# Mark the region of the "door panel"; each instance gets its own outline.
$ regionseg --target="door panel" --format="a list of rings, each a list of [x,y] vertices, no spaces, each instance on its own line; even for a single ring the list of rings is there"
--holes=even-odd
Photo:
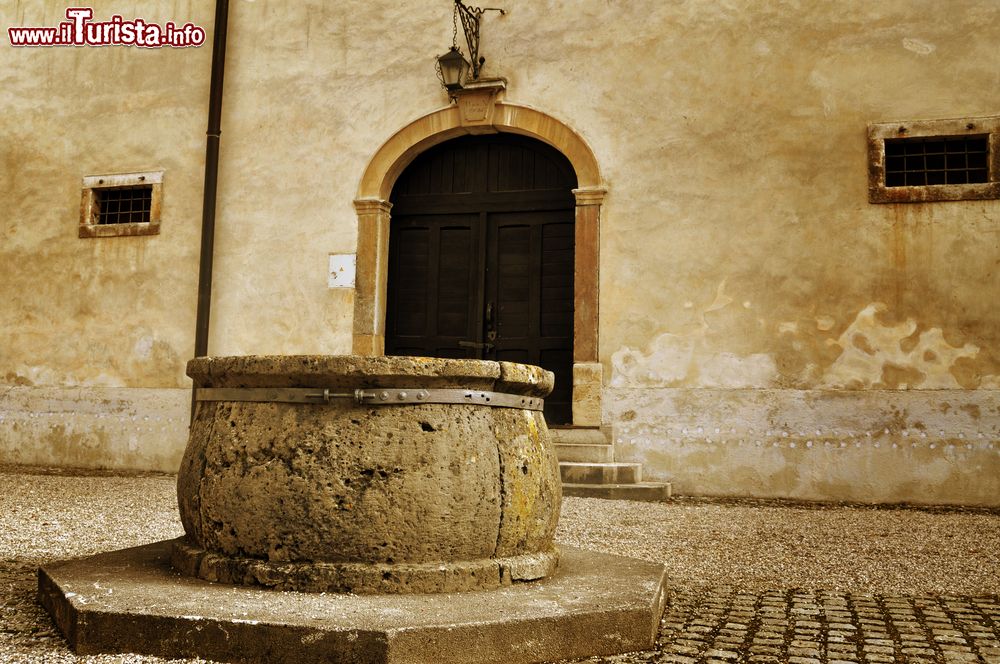
[[[486,301],[496,303],[494,358],[539,365],[557,375],[556,387],[546,400],[546,417],[553,423],[571,422],[573,318],[573,243],[567,241],[574,229],[572,210],[542,212],[496,213],[489,215],[489,235],[486,268]]]
[[[393,219],[392,232],[394,241],[390,244],[389,267],[392,286],[388,291],[387,310],[386,353],[392,355],[411,355],[454,358],[478,358],[479,354],[473,349],[459,345],[460,341],[474,340],[481,334],[482,324],[480,317],[481,286],[480,233],[479,215],[433,215]]]

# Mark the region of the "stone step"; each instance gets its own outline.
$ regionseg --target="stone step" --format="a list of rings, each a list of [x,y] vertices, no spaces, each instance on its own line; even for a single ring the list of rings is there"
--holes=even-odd
[[[596,498],[641,501],[659,501],[668,500],[672,494],[671,483],[644,482],[631,484],[590,484],[562,483],[563,496]]]
[[[561,462],[609,463],[614,461],[614,453],[613,446],[609,444],[562,444],[556,443],[554,447],[557,459]]]
[[[672,489],[669,483],[641,482],[641,463],[614,463],[614,447],[608,439],[606,433],[595,427],[551,427],[550,431],[559,463],[564,496],[568,496],[645,501],[657,501],[670,499]]]
[[[605,433],[598,428],[588,427],[550,427],[549,430],[553,443],[557,445],[606,445],[610,442]]]
[[[581,484],[632,484],[641,482],[641,463],[595,463],[559,462],[562,483]]]

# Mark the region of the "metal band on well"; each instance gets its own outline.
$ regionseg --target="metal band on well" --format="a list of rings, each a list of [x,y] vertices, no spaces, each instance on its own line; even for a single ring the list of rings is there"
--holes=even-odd
[[[196,388],[195,401],[279,402],[285,403],[326,404],[335,399],[351,399],[360,405],[429,404],[464,404],[543,411],[545,401],[540,398],[500,392],[453,389],[385,388],[359,389],[349,393],[338,393],[318,388]]]

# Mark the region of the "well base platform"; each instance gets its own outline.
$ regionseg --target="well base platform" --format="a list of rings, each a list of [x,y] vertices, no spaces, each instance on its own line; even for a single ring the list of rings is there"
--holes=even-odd
[[[392,663],[432,661],[436,663],[535,662],[652,649],[665,599],[663,565],[563,546],[557,572],[543,580],[491,590],[449,594],[391,595],[317,594],[279,591],[212,583],[180,574],[170,566],[171,540],[143,546],[50,565],[39,570],[39,599],[78,654],[133,652],[173,658],[198,656],[221,661],[258,662],[295,661],[299,664],[317,662]]]

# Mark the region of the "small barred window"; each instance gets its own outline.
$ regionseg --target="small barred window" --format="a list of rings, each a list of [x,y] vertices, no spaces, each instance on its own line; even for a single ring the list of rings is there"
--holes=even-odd
[[[869,201],[873,203],[889,203],[992,199],[1000,197],[1000,156],[997,149],[1000,144],[1000,117],[873,124],[868,127],[869,169]]]
[[[159,233],[163,172],[150,172],[86,177],[83,182],[83,194],[79,232],[81,238],[146,235]]]

